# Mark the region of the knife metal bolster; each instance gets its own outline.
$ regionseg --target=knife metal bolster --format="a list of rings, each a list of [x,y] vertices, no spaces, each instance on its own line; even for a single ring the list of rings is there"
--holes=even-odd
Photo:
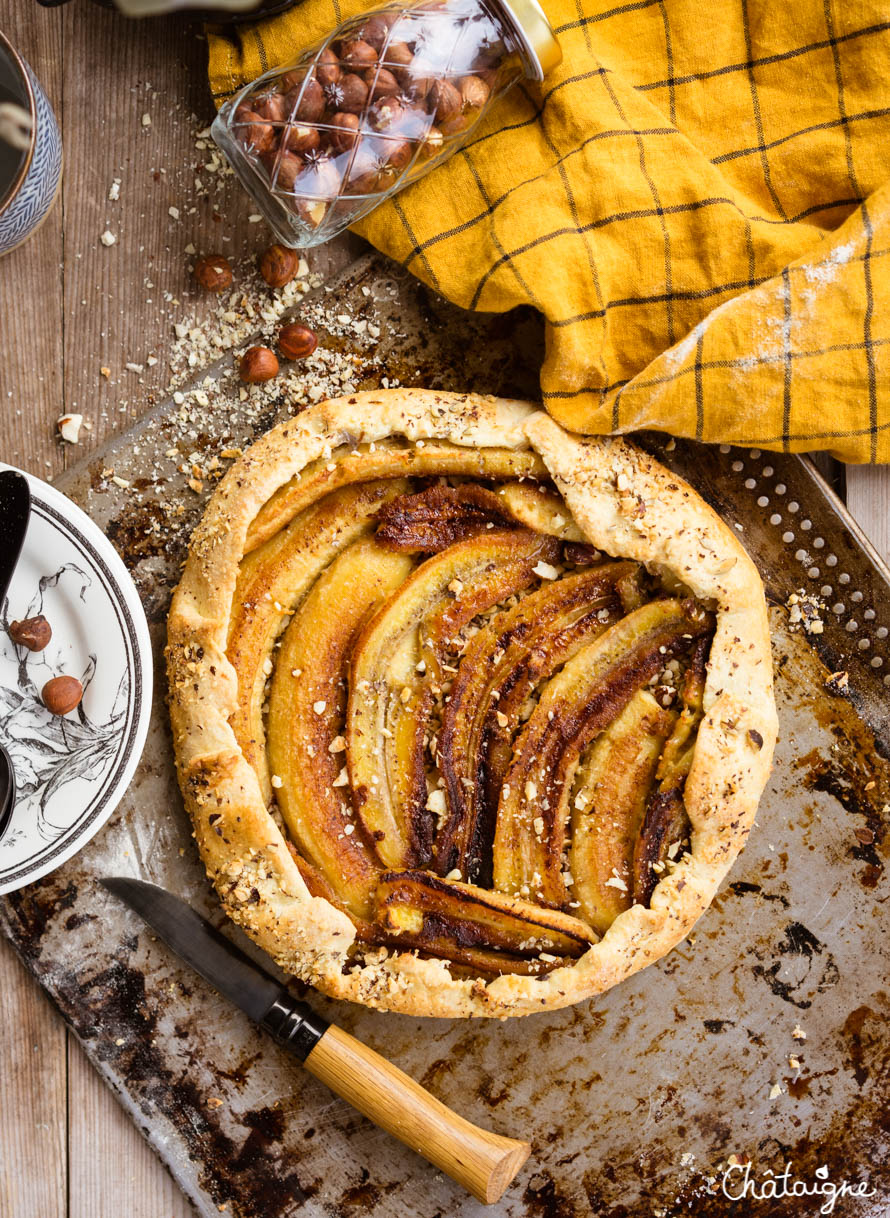
[[[261,1026],[272,1035],[277,1042],[289,1048],[301,1061],[305,1061],[309,1054],[330,1026],[328,1022],[304,1004],[282,993],[273,1003],[260,1022]]]

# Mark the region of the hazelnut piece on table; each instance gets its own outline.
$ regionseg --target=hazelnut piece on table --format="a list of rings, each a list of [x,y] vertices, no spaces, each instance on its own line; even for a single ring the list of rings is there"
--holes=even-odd
[[[293,250],[280,244],[273,244],[260,256],[259,267],[261,276],[270,287],[279,288],[289,283],[296,275],[299,263],[298,257]]]
[[[50,641],[52,636],[52,631],[49,623],[43,615],[38,615],[27,619],[13,621],[8,628],[8,634],[13,643],[24,647],[33,652],[43,651]]]
[[[79,680],[71,676],[61,675],[50,680],[43,686],[41,697],[46,709],[55,715],[62,716],[75,709],[79,704],[83,695],[83,687]]]
[[[279,350],[283,357],[289,360],[296,360],[306,358],[314,352],[318,344],[318,340],[314,331],[305,324],[298,322],[294,322],[286,325],[279,330],[278,341]]]
[[[273,351],[265,347],[256,346],[248,349],[242,356],[239,365],[239,372],[241,380],[247,383],[262,383],[272,379],[279,373],[279,362]]]
[[[231,267],[227,259],[221,255],[209,255],[198,260],[194,268],[194,276],[199,285],[206,290],[217,293],[227,290],[233,284],[233,275]]]

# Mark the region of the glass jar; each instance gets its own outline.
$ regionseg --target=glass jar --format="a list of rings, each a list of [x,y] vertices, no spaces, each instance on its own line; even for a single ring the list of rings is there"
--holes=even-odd
[[[383,7],[349,19],[287,69],[275,69],[253,82],[222,107],[212,127],[213,136],[281,242],[291,246],[313,246],[327,241],[396,192],[436,167],[466,141],[494,101],[524,75],[539,80],[562,59],[559,44],[535,0],[425,0],[421,3]]]

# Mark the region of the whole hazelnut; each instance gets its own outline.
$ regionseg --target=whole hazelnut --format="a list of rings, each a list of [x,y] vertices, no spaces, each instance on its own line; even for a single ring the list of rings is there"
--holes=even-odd
[[[247,150],[260,154],[270,151],[277,141],[276,129],[260,115],[250,110],[239,109],[236,113],[236,127],[239,140]]]
[[[385,172],[386,162],[377,155],[369,140],[365,139],[357,149],[350,167],[346,187],[346,193],[351,195],[370,194],[376,192],[380,187],[381,179]]]
[[[475,116],[475,112],[469,111],[465,113],[459,112],[451,118],[440,123],[440,129],[444,136],[451,136],[456,135],[466,130],[474,120]]]
[[[275,184],[278,189],[289,193],[293,191],[295,183],[303,167],[304,162],[300,156],[287,152],[283,152],[278,161]]]
[[[441,125],[461,113],[462,106],[462,100],[460,92],[452,83],[446,80],[435,80],[431,86],[427,95],[427,107],[430,113],[434,114],[437,122]]]
[[[391,128],[399,125],[405,113],[405,108],[400,98],[388,97],[380,100],[370,111],[368,115],[369,122],[373,129],[380,132],[387,132]]]
[[[407,167],[411,160],[413,153],[412,145],[406,140],[388,140],[384,151],[386,159],[386,167],[389,172],[399,172]]]
[[[318,341],[315,332],[303,323],[295,322],[282,327],[278,335],[278,344],[281,355],[288,360],[304,359],[313,353],[317,347]]]
[[[55,715],[62,716],[75,709],[79,704],[83,695],[83,687],[79,680],[71,676],[61,675],[50,680],[43,686],[41,697],[46,709]]]
[[[400,92],[400,85],[393,73],[383,67],[377,70],[372,69],[364,74],[364,78],[369,87],[371,100],[376,100],[385,97],[396,97]]]
[[[27,619],[13,621],[10,625],[8,631],[9,636],[13,643],[24,647],[33,652],[43,651],[50,641],[52,636],[52,631],[49,623],[43,615],[38,615]]]
[[[444,144],[444,137],[440,129],[432,125],[424,136],[417,154],[423,159],[428,159],[437,155],[441,151]]]
[[[405,139],[414,140],[422,139],[431,125],[431,116],[424,110],[403,98],[386,97],[382,99],[374,105],[368,116],[370,125],[374,130],[387,135],[397,135]]]
[[[205,290],[218,293],[225,291],[233,285],[233,273],[229,262],[223,255],[207,255],[197,261],[194,268],[194,276],[199,285]]]
[[[269,151],[260,154],[259,159],[270,178],[273,174],[276,166],[278,162],[281,151],[279,147],[275,147]]]
[[[239,365],[239,373],[241,380],[247,383],[262,383],[272,379],[279,373],[279,362],[273,351],[265,347],[258,346],[249,348],[242,356]]]
[[[360,194],[368,194],[385,189],[391,184],[393,175],[405,167],[411,161],[412,147],[406,140],[372,139],[364,139],[355,154],[349,175],[348,186],[349,193]]]
[[[341,76],[339,80],[326,88],[325,93],[329,106],[336,111],[359,114],[367,102],[369,90],[367,85],[361,77],[354,73],[349,73]]]
[[[407,96],[417,101],[426,101],[430,90],[435,82],[435,78],[411,73],[406,69],[402,74],[402,87]]]
[[[341,46],[340,57],[342,63],[347,67],[354,70],[359,70],[374,66],[377,61],[377,53],[373,46],[361,39],[346,40]]]
[[[324,111],[324,95],[322,87],[317,79],[312,78],[306,82],[301,97],[299,88],[293,89],[288,95],[288,111],[294,107],[293,119],[309,123],[319,121]]]
[[[323,49],[317,60],[315,71],[317,79],[323,87],[336,83],[340,79],[341,69],[338,57],[331,47]]]
[[[361,29],[360,33],[362,40],[371,45],[378,53],[385,42],[390,29],[397,19],[398,14],[392,13],[381,13],[372,15]]]
[[[349,150],[355,142],[359,127],[359,120],[357,115],[349,113],[336,113],[330,120],[331,129],[328,134],[330,145],[338,152],[344,152]]]
[[[285,98],[279,93],[270,93],[265,95],[254,98],[253,103],[255,112],[264,118],[272,122],[283,122],[286,116],[286,107]]]
[[[340,188],[342,174],[332,157],[319,154],[313,154],[306,158],[303,172],[295,188],[301,194],[324,200],[331,200],[335,198]]]
[[[490,93],[489,86],[477,75],[467,75],[460,80],[459,88],[464,107],[475,109],[480,109],[488,100]]]
[[[297,123],[287,129],[282,139],[282,145],[287,151],[303,155],[308,152],[314,151],[319,147],[321,139],[318,129],[314,126]]]
[[[382,58],[382,63],[391,69],[405,69],[413,63],[414,56],[410,46],[404,42],[392,42],[385,48]]]
[[[279,244],[273,244],[262,253],[259,260],[259,268],[261,276],[269,286],[275,288],[283,287],[295,277],[300,260],[294,250]]]
[[[304,198],[298,198],[295,205],[297,213],[301,220],[311,228],[317,228],[321,223],[327,211],[329,204],[324,199]]]

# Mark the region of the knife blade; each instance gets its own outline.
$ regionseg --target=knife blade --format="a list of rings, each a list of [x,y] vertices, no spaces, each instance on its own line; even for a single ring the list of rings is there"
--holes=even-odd
[[[102,879],[103,885],[127,904],[147,922],[176,954],[228,999],[240,1008],[254,1021],[260,1024],[281,993],[282,986],[183,900],[159,886],[129,877],[108,877]]]
[[[530,1154],[530,1144],[486,1131],[460,1117],[391,1063],[295,998],[277,981],[180,898],[158,886],[128,877],[103,877],[100,883],[134,910],[180,958],[283,1045],[295,1053],[308,1070],[359,1111],[456,1180],[486,1205],[499,1199]]]
[[[5,598],[25,540],[31,508],[30,493],[27,479],[16,470],[3,470],[0,474],[0,606]]]

